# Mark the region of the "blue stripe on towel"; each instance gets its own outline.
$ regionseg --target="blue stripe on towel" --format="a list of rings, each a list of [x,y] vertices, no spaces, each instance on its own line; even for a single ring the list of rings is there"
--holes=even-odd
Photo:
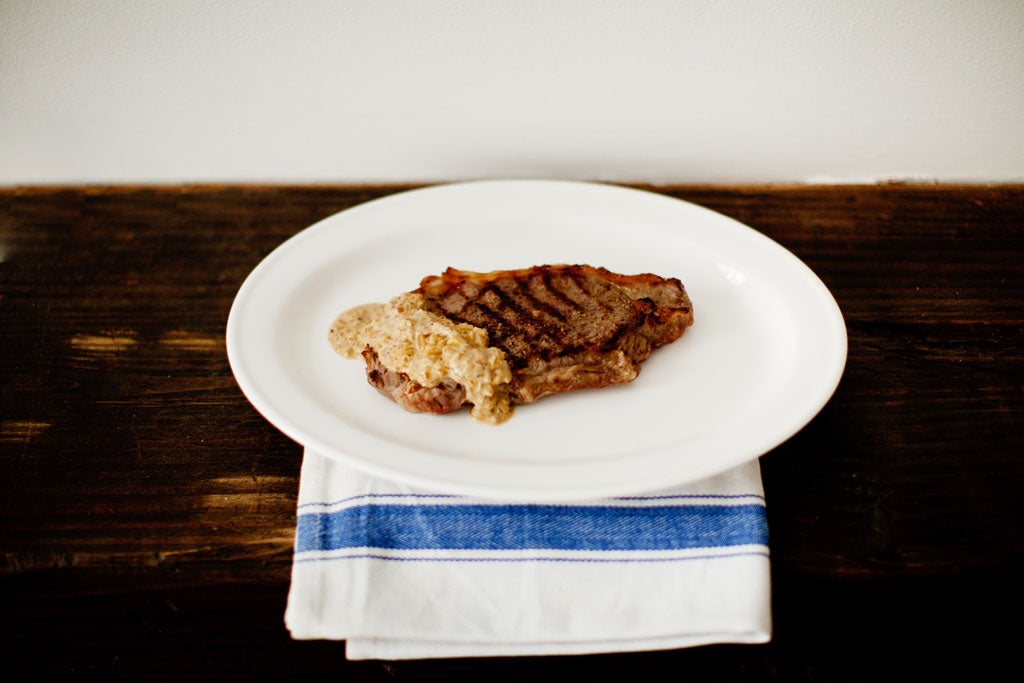
[[[552,505],[498,505],[490,504],[413,506],[405,505],[371,504],[355,506],[331,512],[300,514],[297,523],[296,552],[340,550],[347,548],[383,548],[399,550],[451,549],[456,550],[510,550],[533,549],[570,550],[671,550],[753,544],[768,545],[768,534],[764,507],[760,505],[712,505],[633,507],[611,506],[580,507]]]

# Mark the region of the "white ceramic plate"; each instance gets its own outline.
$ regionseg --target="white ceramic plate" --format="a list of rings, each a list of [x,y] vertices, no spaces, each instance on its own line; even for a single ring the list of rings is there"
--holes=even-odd
[[[847,339],[841,311],[822,282],[793,254],[761,234],[721,214],[659,194],[593,183],[514,180],[459,183],[403,192],[354,207],[320,221],[282,244],[253,271],[237,294],[227,325],[228,359],[242,391],[266,419],[295,441],[376,475],[435,490],[511,499],[567,500],[650,491],[708,476],[762,455],[801,429],[823,406],[835,390],[846,362]],[[625,385],[553,396],[517,408],[511,420],[499,426],[479,425],[464,410],[444,416],[409,414],[377,393],[366,381],[362,362],[338,357],[326,341],[329,324],[342,310],[366,302],[380,302],[417,287],[422,276],[442,272],[447,266],[482,271],[557,263],[585,263],[628,274],[646,272],[681,278],[693,302],[695,323],[679,340],[653,353],[634,382]]]

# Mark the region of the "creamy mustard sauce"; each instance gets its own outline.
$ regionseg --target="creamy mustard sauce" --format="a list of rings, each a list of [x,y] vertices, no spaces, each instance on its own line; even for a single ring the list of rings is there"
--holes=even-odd
[[[463,323],[456,323],[426,310],[424,297],[417,293],[406,293],[396,297],[386,304],[369,304],[358,306],[343,313],[332,323],[328,336],[331,345],[338,353],[348,358],[358,358],[365,347],[370,346],[388,370],[406,374],[411,380],[425,387],[434,387],[449,377],[464,387],[467,401],[473,404],[471,415],[478,421],[493,424],[504,422],[513,414],[507,386],[513,376],[502,349],[488,346],[487,330]]]

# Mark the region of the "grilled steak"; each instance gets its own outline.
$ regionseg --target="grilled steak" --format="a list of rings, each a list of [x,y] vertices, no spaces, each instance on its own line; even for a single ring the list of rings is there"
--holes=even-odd
[[[691,303],[680,281],[649,274],[623,275],[586,265],[548,265],[516,270],[475,273],[448,268],[442,275],[425,277],[417,291],[425,297],[427,309],[450,320],[486,329],[490,344],[503,350],[513,375],[509,390],[512,403],[529,403],[549,394],[629,382],[637,376],[641,364],[656,348],[678,339],[693,321]],[[412,412],[447,413],[461,406],[466,396],[459,385],[449,381],[427,389],[381,365],[371,349],[364,351],[369,381],[382,393]]]

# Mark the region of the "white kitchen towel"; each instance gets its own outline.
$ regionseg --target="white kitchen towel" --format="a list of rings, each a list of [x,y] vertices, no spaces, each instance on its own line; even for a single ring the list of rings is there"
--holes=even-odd
[[[666,649],[717,643],[764,643],[771,637],[768,533],[759,465],[756,460],[704,481],[644,495],[602,499],[570,504],[528,504],[432,493],[371,476],[306,449],[301,474],[294,564],[285,621],[295,639],[345,639],[348,659],[383,659],[588,653]]]

